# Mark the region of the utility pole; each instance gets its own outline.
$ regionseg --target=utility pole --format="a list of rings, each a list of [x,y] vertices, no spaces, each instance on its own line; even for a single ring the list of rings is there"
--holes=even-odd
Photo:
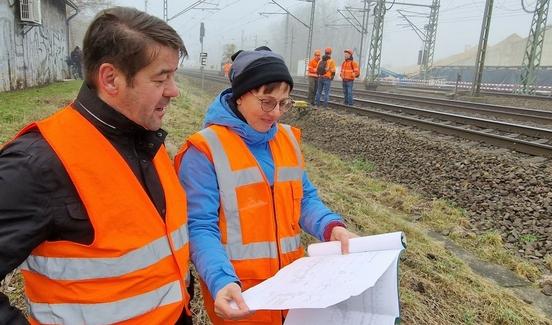
[[[242,30],[241,33],[241,44],[240,49],[243,49],[244,47],[244,30]]]
[[[271,0],[271,2],[279,7],[284,11],[290,16],[299,22],[309,30],[309,33],[307,45],[307,51],[305,59],[305,74],[307,70],[308,60],[310,56],[312,47],[312,36],[314,24],[315,4],[315,0],[299,0],[301,1],[310,2],[311,4],[311,10],[309,26],[289,11],[274,0]]]
[[[307,71],[308,61],[312,52],[312,42],[314,25],[315,11],[315,0],[311,0],[311,9],[309,25],[309,31],[307,47],[307,53],[305,63],[305,72]]]
[[[205,35],[205,29],[204,24],[205,23],[201,22],[200,27],[200,38],[201,50],[200,54],[201,66],[200,65],[201,73],[201,88],[203,91],[204,87],[204,60],[207,58],[204,58],[204,54],[205,56],[203,49],[203,39]]]
[[[285,49],[284,54],[285,52],[287,56],[289,45],[289,14],[286,13],[286,19],[285,38]],[[288,64],[291,68],[291,61],[292,59],[291,54],[291,50],[288,57]]]
[[[476,60],[474,81],[472,85],[472,96],[477,96],[480,94],[480,90],[483,72],[485,64],[485,58],[487,47],[488,38],[490,29],[493,5],[493,0],[486,0],[486,3],[482,22],[482,26],[481,31]]]
[[[345,15],[343,10],[337,9],[338,13],[354,28],[361,34],[360,46],[359,61],[359,66],[361,67],[361,71],[364,71],[362,62],[363,54],[364,38],[367,33],[368,27],[369,10],[370,4],[373,0],[363,0],[364,4],[363,8],[357,8],[345,7],[345,11],[349,14]],[[362,19],[360,22],[355,16],[354,11],[362,12]]]
[[[163,0],[163,20],[166,22],[168,22],[168,0]]]
[[[291,29],[291,33],[290,50],[290,57],[293,58],[293,46],[295,39],[294,31],[294,27],[292,24]],[[289,70],[293,71],[293,62],[290,62]]]
[[[362,28],[360,44],[359,62],[359,66],[361,69],[361,73],[365,73],[364,70],[365,70],[363,64],[363,55],[364,39],[368,32],[368,28],[369,10],[370,7],[369,0],[364,0],[363,3],[363,9]]]
[[[404,12],[398,9],[398,12],[411,28],[418,36],[421,40],[423,44],[423,48],[420,52],[418,60],[418,65],[420,65],[420,78],[425,80],[429,77],[429,73],[432,67],[434,54],[435,44],[440,3],[440,0],[433,0],[431,5],[408,3],[403,3],[395,2],[394,5],[424,7],[429,8],[430,12],[428,16],[429,20],[427,24],[422,28],[418,27],[414,22],[409,19],[408,15],[414,14],[418,17],[425,16],[425,13],[415,12]]]
[[[439,14],[440,0],[433,0],[432,3],[429,18],[429,22],[425,29],[425,35],[424,50],[422,54],[422,59],[421,72],[422,79],[425,80],[429,77],[429,74],[433,64],[434,51],[436,38],[438,17]]]
[[[383,33],[384,19],[386,11],[385,0],[377,0],[374,9],[374,19],[367,65],[369,66],[365,80],[365,87],[368,89],[377,88],[376,80],[380,73],[381,53]]]
[[[148,0],[145,0],[144,6],[144,10],[147,14],[148,10]]]
[[[259,15],[266,17],[268,17],[268,15],[286,15],[285,37],[284,42],[284,46],[285,48],[283,54],[284,52],[284,57],[288,55],[289,52],[289,55],[287,59],[288,61],[288,66],[292,67],[291,66],[291,59],[292,61],[291,51],[288,51],[289,47],[290,49],[289,42],[289,22],[290,24],[289,17],[289,13],[285,12],[260,12]]]
[[[537,0],[536,3],[531,26],[522,64],[521,80],[520,81],[521,87],[518,91],[525,94],[535,94],[536,75],[537,71],[540,66],[548,12],[550,0]]]

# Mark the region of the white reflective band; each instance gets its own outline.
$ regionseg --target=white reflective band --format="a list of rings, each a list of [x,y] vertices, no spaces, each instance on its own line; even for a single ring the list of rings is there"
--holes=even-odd
[[[295,251],[300,248],[301,244],[300,239],[300,235],[294,235],[296,236],[282,238],[280,241],[280,247],[283,254]]]
[[[238,201],[236,191],[236,187],[238,183],[238,179],[251,181],[258,177],[260,183],[263,179],[257,168],[250,168],[238,172],[240,176],[235,177],[235,172],[231,170],[230,162],[224,150],[221,142],[216,133],[211,128],[206,128],[200,132],[207,142],[210,148],[219,186],[221,205],[226,217],[227,223],[227,237],[230,244],[242,244],[241,224],[238,212]],[[252,175],[245,176],[250,173]],[[247,184],[251,184],[249,181]]]
[[[249,168],[233,172],[228,175],[223,175],[224,177],[228,177],[227,182],[234,184],[234,187],[236,187],[263,182],[263,178],[259,171],[257,167]]]
[[[162,259],[172,254],[167,237],[163,236],[144,246],[129,252],[124,255],[118,257],[100,258],[77,258],[47,257],[35,255],[31,255],[21,264],[21,269],[37,272],[51,279],[60,280],[83,280],[116,277],[136,271],[147,267],[156,263]],[[180,249],[189,241],[188,234],[187,225],[184,225],[171,233],[171,237],[176,250]]]
[[[231,260],[244,260],[266,258],[277,258],[278,254],[276,244],[273,242],[259,242],[255,243],[245,244],[238,243],[224,245],[226,251],[228,255]]]
[[[277,178],[276,178],[278,182],[293,181],[301,181],[304,171],[302,168],[298,167],[282,167],[277,169]]]
[[[180,285],[180,281],[174,281],[155,290],[143,294],[109,303],[97,303],[91,304],[67,303],[55,304],[37,303],[29,302],[31,315],[39,322],[43,324],[110,324],[130,319],[139,316],[163,306],[174,303],[181,302],[183,299]]]
[[[183,247],[188,243],[189,239],[188,229],[187,224],[186,224],[177,229],[171,233],[171,236],[173,243],[175,249],[178,250]]]

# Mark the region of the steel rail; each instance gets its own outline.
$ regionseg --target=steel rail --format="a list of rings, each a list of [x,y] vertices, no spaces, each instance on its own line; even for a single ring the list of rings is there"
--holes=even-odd
[[[454,114],[448,114],[420,109],[415,109],[398,105],[390,104],[381,102],[369,101],[371,105],[377,105],[379,108],[352,106],[345,105],[331,100],[330,104],[334,107],[346,112],[352,112],[362,115],[374,117],[404,125],[410,125],[448,135],[452,135],[471,140],[478,141],[532,155],[552,158],[552,144],[545,142],[539,139],[551,140],[552,138],[552,130],[536,128],[507,123],[502,123],[485,119],[471,118]],[[227,79],[223,77],[210,75],[206,75],[205,78],[219,83],[229,83]],[[465,128],[475,124],[476,119],[479,127],[495,126],[492,129],[476,130]],[[422,119],[418,116],[423,116],[432,118],[436,118],[435,113],[439,113],[444,122]],[[532,141],[516,138],[520,134],[536,137],[540,140]],[[490,132],[501,127],[500,131],[515,133],[509,136],[490,133]],[[400,112],[418,112],[413,116],[405,116]],[[306,98],[306,95],[299,95],[295,88],[292,96]],[[458,123],[465,124],[461,126],[456,126],[448,124],[451,120]],[[184,75],[197,78],[200,75],[188,72]],[[391,107],[392,112],[386,111],[384,107]],[[465,122],[469,119],[474,123],[472,124]]]
[[[378,107],[385,110],[400,113],[404,113],[447,121],[476,126],[482,128],[511,133],[520,134],[540,139],[544,138],[552,140],[552,129],[541,128],[524,125],[469,116],[442,112],[404,105],[393,104],[379,101],[355,98],[354,101],[362,107],[369,105]],[[343,96],[337,95],[330,95],[331,98],[343,99]],[[306,90],[294,89],[294,92],[306,93]]]
[[[465,101],[451,100],[439,98],[418,96],[402,94],[355,89],[354,93],[357,97],[379,98],[388,100],[407,101],[410,103],[421,104],[425,106],[432,106],[447,110],[460,110],[472,113],[484,114],[489,116],[513,119],[513,120],[530,122],[540,124],[552,124],[552,111],[539,110],[509,106],[502,106],[482,103],[478,103]],[[302,83],[297,83],[295,89],[298,90],[305,90]],[[342,88],[332,87],[332,91],[337,91],[341,92]]]

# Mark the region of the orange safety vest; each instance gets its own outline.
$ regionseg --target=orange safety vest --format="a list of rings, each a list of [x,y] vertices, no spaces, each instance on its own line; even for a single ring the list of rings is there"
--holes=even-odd
[[[189,255],[186,198],[166,151],[163,145],[152,160],[165,193],[167,208],[164,222],[145,191],[124,159],[111,144],[94,126],[75,110],[69,106],[46,119],[32,124],[23,129],[18,136],[37,128],[60,160],[76,189],[88,213],[95,235],[93,242],[89,245],[66,241],[47,241],[37,246],[21,266],[32,324],[109,324],[113,323],[134,324],[174,324],[187,307],[189,296],[186,289]]]
[[[334,76],[336,71],[336,67],[335,63],[333,59],[329,58],[326,63],[326,70],[325,74],[321,75],[321,77],[332,79]],[[321,62],[322,60],[318,61]],[[318,64],[317,65],[318,67]]]
[[[318,78],[318,76],[316,72],[318,64],[318,63],[320,60],[319,58],[317,61],[317,59],[313,57],[310,61],[308,65],[308,71],[307,76],[309,77],[313,77]]]
[[[224,71],[224,74],[227,79],[229,76],[230,71],[232,64],[228,63],[226,63],[226,65],[225,63],[223,67]]]
[[[301,229],[299,223],[303,193],[302,177],[304,172],[304,160],[299,146],[300,130],[279,123],[276,135],[269,143],[275,166],[273,190],[269,184],[260,166],[240,136],[224,126],[213,125],[189,137],[175,158],[175,168],[179,168],[183,154],[191,145],[203,153],[214,164],[220,193],[219,223],[222,243],[241,283],[243,291],[274,275],[278,270],[305,255],[300,240]],[[205,284],[201,282],[205,307],[213,324],[269,324],[280,325],[282,321],[282,311],[257,311],[251,318],[240,321],[225,321],[214,314],[214,302]]]
[[[344,60],[344,62],[342,63],[340,75],[342,79],[348,81],[353,80],[359,76],[360,72],[359,67],[357,62],[352,60]]]

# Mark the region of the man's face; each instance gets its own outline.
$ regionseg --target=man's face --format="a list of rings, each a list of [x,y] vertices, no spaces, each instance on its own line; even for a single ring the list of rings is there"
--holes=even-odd
[[[349,59],[351,56],[352,55],[348,52],[344,52],[344,55],[345,59]]]
[[[132,121],[148,130],[157,131],[161,126],[163,117],[171,99],[179,95],[179,90],[175,81],[174,76],[178,66],[179,58],[179,52],[169,47],[160,46],[155,60],[145,67],[138,71],[134,77],[132,86],[127,84],[126,80],[122,80],[116,109]]]

